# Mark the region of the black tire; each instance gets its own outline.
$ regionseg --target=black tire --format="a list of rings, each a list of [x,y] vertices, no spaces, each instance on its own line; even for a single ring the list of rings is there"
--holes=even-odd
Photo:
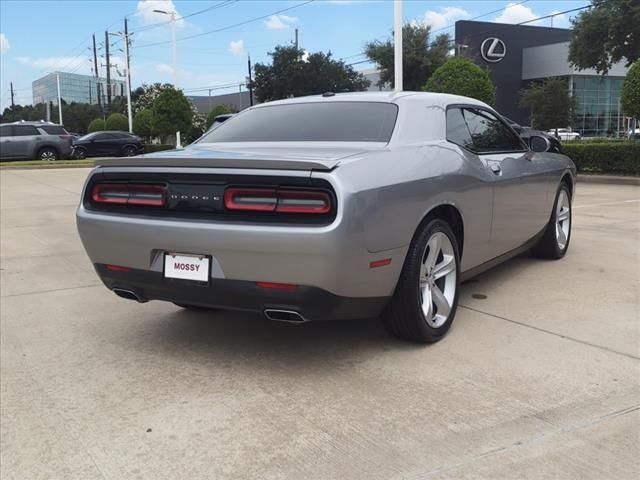
[[[84,148],[76,148],[74,152],[74,155],[76,159],[86,159],[88,154],[87,150]]]
[[[382,315],[383,323],[386,329],[395,336],[405,340],[424,343],[433,343],[443,338],[449,329],[455,316],[458,302],[460,279],[460,271],[459,248],[456,238],[447,222],[439,219],[432,219],[421,226],[410,245],[400,277],[393,296]],[[455,291],[448,316],[443,324],[437,327],[429,325],[423,313],[420,289],[420,281],[421,271],[427,248],[427,243],[437,231],[443,233],[451,243],[455,265]]]
[[[535,257],[547,259],[559,259],[565,256],[568,249],[571,237],[572,215],[572,201],[570,189],[563,181],[557,192],[549,222],[542,237],[536,245],[531,250]],[[561,244],[557,234],[558,203],[563,192],[567,195],[569,207],[568,212],[568,232],[564,245]]]
[[[39,150],[37,154],[37,158],[41,160],[52,161],[58,160],[59,159],[59,155],[56,149],[52,147],[44,147]]]
[[[122,156],[126,157],[130,157],[135,156],[137,152],[134,146],[128,146],[124,148],[122,152]]]

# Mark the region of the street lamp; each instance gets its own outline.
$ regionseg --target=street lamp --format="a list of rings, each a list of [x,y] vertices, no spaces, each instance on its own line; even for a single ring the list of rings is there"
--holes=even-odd
[[[119,36],[123,39],[124,43],[125,66],[125,70],[124,74],[126,85],[127,103],[128,123],[128,127],[129,133],[133,133],[132,126],[132,121],[131,92],[129,77],[129,53],[128,49],[129,39],[129,35],[121,32],[116,33],[108,33],[111,35]]]
[[[59,124],[63,125],[62,114],[61,93],[59,72],[46,72],[49,74],[56,74],[57,98],[59,117]]]
[[[171,20],[172,28],[172,52],[173,66],[174,82],[174,86],[177,87],[177,66],[176,33],[176,12],[174,11],[169,12],[162,10],[153,10],[154,13],[158,13],[170,16]]]

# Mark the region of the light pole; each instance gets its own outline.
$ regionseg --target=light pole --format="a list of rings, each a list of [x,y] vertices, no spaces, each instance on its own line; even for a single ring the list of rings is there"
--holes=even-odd
[[[59,124],[63,126],[62,111],[61,96],[60,85],[60,81],[59,72],[56,72],[57,90],[58,105],[59,115]]]
[[[153,10],[153,12],[162,14],[169,15],[171,19],[172,29],[172,52],[173,68],[174,82],[174,86],[177,87],[177,60],[176,37],[176,12],[174,11],[169,12],[162,10]]]
[[[126,85],[127,103],[128,123],[128,127],[129,133],[133,133],[132,126],[132,115],[131,96],[129,69],[128,61],[129,57],[128,45],[129,43],[129,35],[121,32],[116,33],[110,33],[110,35],[115,35],[119,36],[123,39],[124,43],[125,66],[125,70],[124,74]]]
[[[402,42],[403,38],[402,0],[394,0],[394,91],[403,91],[403,47]]]

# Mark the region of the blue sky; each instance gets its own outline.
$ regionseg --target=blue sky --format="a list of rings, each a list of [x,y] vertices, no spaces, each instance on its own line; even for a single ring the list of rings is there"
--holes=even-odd
[[[299,29],[300,46],[310,51],[331,51],[335,58],[344,58],[348,62],[359,62],[365,57],[358,55],[367,41],[386,38],[390,33],[393,21],[393,1],[318,0],[302,5],[306,0],[284,1],[256,0],[118,0],[114,1],[0,0],[0,109],[10,104],[9,82],[13,82],[17,103],[31,104],[31,82],[50,71],[59,70],[91,74],[91,34],[95,32],[98,43],[104,43],[104,30],[121,31],[125,15],[129,20],[129,28],[134,34],[131,54],[133,88],[142,82],[173,82],[171,39],[171,28],[165,15],[154,13],[154,9],[177,12],[177,44],[178,86],[191,94],[208,94],[206,89],[243,81],[247,72],[247,52],[254,63],[269,61],[268,53],[275,45],[293,42],[295,28]],[[423,0],[405,0],[403,10],[404,21],[423,21],[452,34],[454,21],[486,15],[478,20],[516,23],[589,4],[589,0],[491,0],[445,1]],[[122,42],[111,36],[113,63],[122,65]],[[554,17],[554,27],[568,27],[570,15]],[[227,93],[228,87],[216,89],[213,93]],[[366,68],[368,64],[357,64],[356,69]],[[537,23],[548,26],[551,21],[545,20]],[[235,26],[259,17],[265,18]],[[180,40],[185,37],[200,35],[195,38]]]

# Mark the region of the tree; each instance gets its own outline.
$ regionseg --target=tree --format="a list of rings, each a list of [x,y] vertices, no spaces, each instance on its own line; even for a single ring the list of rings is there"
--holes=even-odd
[[[305,52],[293,46],[277,46],[274,52],[268,53],[272,58],[272,65],[258,63],[254,65],[255,76],[252,85],[257,99],[262,102],[279,99],[331,92],[363,91],[369,86],[370,82],[352,68],[341,61],[332,60],[330,52],[326,54],[320,52],[311,54],[304,60]]]
[[[69,104],[63,103],[62,107],[63,113],[64,125],[67,130],[71,132],[82,133],[86,133],[91,120],[100,116],[101,114],[99,107],[94,104],[90,104],[73,102]]]
[[[203,114],[198,113],[194,112],[189,129],[185,132],[184,137],[184,144],[188,144],[191,143],[200,137],[204,133],[206,129],[206,125],[207,117]]]
[[[175,134],[176,130],[185,133],[190,129],[193,115],[193,109],[191,104],[181,91],[171,87],[162,91],[153,102],[152,107],[152,112],[153,116],[152,123],[152,131],[156,134],[165,137]]]
[[[132,110],[134,114],[141,110],[148,109],[150,110],[156,98],[164,91],[168,89],[174,89],[173,85],[167,83],[163,84],[158,82],[151,85],[144,84],[133,91],[131,96]]]
[[[627,67],[640,58],[640,2],[636,0],[592,0],[592,8],[584,11],[571,21],[573,26],[569,50],[569,62],[580,70],[594,68],[600,73],[606,74],[613,64],[625,59]]]
[[[489,76],[487,70],[481,68],[468,58],[456,57],[448,60],[442,66],[437,69],[424,86],[424,90],[428,91],[461,95],[477,99],[491,105],[495,103],[495,88]]]
[[[206,119],[206,129],[210,128],[213,123],[214,119],[219,115],[234,113],[234,111],[232,107],[228,105],[221,104],[214,107],[209,113]]]
[[[450,48],[450,37],[446,34],[438,35],[433,43],[430,44],[431,26],[422,24],[405,24],[402,31],[403,41],[403,89],[416,91],[421,89],[425,82],[447,59]],[[391,38],[383,42],[379,41],[368,42],[365,47],[365,55],[380,67],[380,80],[377,86],[394,85],[394,46],[393,39]]]
[[[147,138],[151,137],[153,134],[152,126],[153,120],[153,112],[149,109],[144,109],[135,114],[133,121],[133,131],[136,135]]]
[[[634,123],[640,118],[640,60],[636,60],[628,71],[622,86],[621,97],[621,105],[622,109],[625,114],[634,118]],[[636,128],[635,124],[634,129]]]
[[[89,124],[87,128],[87,133],[91,133],[97,131],[102,131],[106,129],[105,122],[102,118],[97,118],[92,121]]]
[[[560,78],[548,78],[539,83],[535,83],[531,85],[521,93],[520,108],[529,108],[531,112],[530,118],[532,127],[537,129],[544,130],[556,129],[557,135],[557,128],[570,125],[576,104],[575,98],[570,95],[568,85],[566,79]]]
[[[106,119],[105,126],[105,130],[111,130],[128,131],[129,126],[128,125],[128,118],[124,115],[120,113],[113,113]]]

